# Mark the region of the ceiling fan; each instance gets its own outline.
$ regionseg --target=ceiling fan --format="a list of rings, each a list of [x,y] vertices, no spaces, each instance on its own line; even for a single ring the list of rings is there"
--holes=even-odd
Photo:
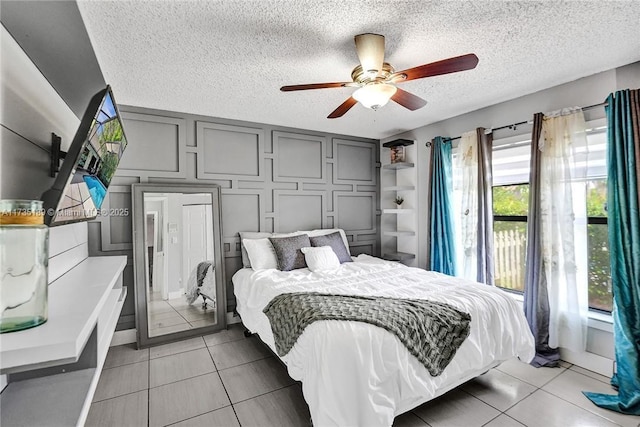
[[[395,85],[406,81],[463,71],[475,68],[478,62],[476,54],[468,54],[439,61],[396,72],[390,64],[384,61],[385,41],[384,36],[370,33],[366,33],[354,36],[356,49],[360,64],[354,68],[351,74],[353,82],[342,82],[307,84],[284,86],[279,89],[283,92],[316,89],[346,87],[358,87],[351,96],[328,116],[329,119],[341,117],[359,101],[363,106],[376,110],[385,105],[390,99],[411,111],[424,107],[427,102],[423,99],[399,88]]]

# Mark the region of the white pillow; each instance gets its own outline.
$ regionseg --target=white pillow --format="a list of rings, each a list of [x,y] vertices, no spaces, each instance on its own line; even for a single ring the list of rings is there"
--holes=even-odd
[[[267,238],[272,236],[272,233],[264,232],[239,232],[241,243],[246,239],[254,239]],[[241,253],[242,257],[243,267],[247,268],[251,268],[251,263],[246,250],[244,244],[241,244]]]
[[[313,272],[317,272],[334,270],[340,267],[340,262],[336,254],[330,246],[323,246],[319,247],[305,247],[300,249],[305,255],[305,261],[309,269]]]
[[[269,269],[277,269],[277,259],[275,251],[271,243],[268,238],[264,238],[260,239],[243,239],[242,243],[246,249],[252,269],[256,270]]]
[[[350,250],[349,243],[345,233],[343,229],[339,229],[333,228],[335,229],[317,229],[309,231],[298,231],[298,233],[304,233],[309,235],[309,237],[314,237],[321,236],[329,234],[336,232],[340,232],[343,241],[348,254],[351,255]]]

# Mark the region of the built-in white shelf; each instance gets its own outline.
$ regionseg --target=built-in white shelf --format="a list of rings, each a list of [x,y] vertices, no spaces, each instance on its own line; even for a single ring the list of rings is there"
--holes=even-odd
[[[394,170],[412,168],[415,166],[414,163],[403,162],[400,162],[396,163],[384,164],[382,167],[383,169]]]
[[[411,185],[404,185],[402,186],[397,186],[385,187],[381,190],[385,192],[400,191],[411,191],[415,190],[415,186]]]
[[[88,257],[49,286],[48,305],[48,321],[37,327],[17,332],[0,334],[0,373],[4,374],[75,362],[79,357],[89,337],[106,302],[111,299],[119,300],[126,288],[113,289],[115,284],[126,264],[126,257],[122,256]]]
[[[48,286],[48,321],[44,324],[31,329],[0,335],[0,372],[8,374],[9,383],[0,396],[0,424],[16,426],[50,425],[79,426],[84,425],[114,331],[127,294],[127,288],[122,286],[122,274],[127,262],[127,256],[88,257]]]
[[[399,262],[415,259],[415,254],[408,253],[404,252],[388,252],[390,253],[385,253],[383,256],[384,259],[392,261],[401,261]]]
[[[384,259],[402,262],[408,265],[415,265],[418,241],[414,236],[416,235],[418,217],[417,213],[418,199],[416,192],[418,186],[416,164],[418,157],[417,141],[408,139],[396,139],[382,144],[380,157],[390,163],[383,162],[380,171],[380,183],[381,191],[385,193],[383,206],[390,206],[390,209],[381,209],[381,252]],[[398,209],[393,200],[399,197],[407,200]]]
[[[413,209],[383,209],[383,214],[408,214],[413,213]]]
[[[383,234],[387,236],[393,236],[397,237],[408,236],[415,236],[415,232],[413,231],[385,231]]]

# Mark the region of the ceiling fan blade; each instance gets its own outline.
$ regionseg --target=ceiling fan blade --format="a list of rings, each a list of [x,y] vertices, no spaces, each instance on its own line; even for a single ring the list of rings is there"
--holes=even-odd
[[[478,63],[478,57],[474,54],[468,54],[451,58],[431,63],[412,68],[394,73],[389,80],[399,82],[440,75],[452,73],[471,69],[475,68]],[[407,76],[403,79],[401,76]]]
[[[356,51],[364,73],[373,77],[381,71],[383,66],[385,49],[385,38],[381,35],[369,33],[357,35],[353,38],[355,39]]]
[[[294,85],[284,86],[279,89],[282,91],[294,91],[315,89],[332,88],[344,87],[353,85],[353,82],[336,82],[334,83],[324,83],[308,84]]]
[[[419,109],[423,107],[427,104],[427,101],[415,95],[401,89],[398,87],[396,93],[390,99],[394,101],[404,107],[412,111]]]
[[[350,97],[344,102],[330,114],[327,118],[331,119],[341,117],[354,106],[357,102],[356,98]]]

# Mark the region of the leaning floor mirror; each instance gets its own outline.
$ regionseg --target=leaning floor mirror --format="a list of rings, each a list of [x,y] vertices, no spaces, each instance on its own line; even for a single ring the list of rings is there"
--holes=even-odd
[[[136,323],[138,344],[140,348],[212,332],[226,327],[226,304],[224,266],[222,253],[221,226],[220,187],[215,185],[175,184],[134,184],[132,188],[133,216]]]

